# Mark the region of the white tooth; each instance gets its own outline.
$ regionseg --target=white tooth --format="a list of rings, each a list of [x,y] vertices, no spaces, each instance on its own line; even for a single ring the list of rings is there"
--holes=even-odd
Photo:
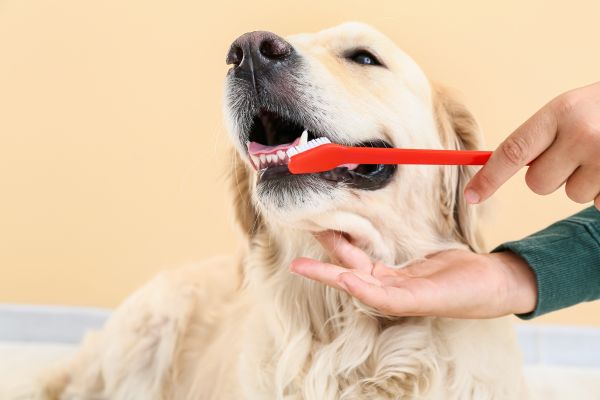
[[[307,143],[308,139],[308,131],[305,129],[302,133],[300,137],[300,141],[299,144],[300,145]]]
[[[251,157],[252,161],[257,168],[259,167],[260,161],[258,157],[253,155],[251,155]]]
[[[266,156],[267,161],[270,163],[274,161],[274,159],[272,158],[274,158],[272,154],[270,154]]]
[[[261,163],[265,163],[266,161],[266,156],[263,154],[262,154],[259,156],[260,158]]]
[[[280,149],[277,153],[277,157],[278,156],[280,160],[284,160],[285,156],[285,153],[281,150]]]

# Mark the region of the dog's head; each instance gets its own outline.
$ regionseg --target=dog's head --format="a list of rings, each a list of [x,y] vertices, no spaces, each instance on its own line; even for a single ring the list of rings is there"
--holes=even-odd
[[[293,175],[287,169],[286,149],[302,140],[326,137],[332,142],[353,146],[424,148],[475,148],[477,139],[477,126],[469,113],[459,104],[430,86],[428,79],[415,62],[383,34],[364,24],[350,23],[312,34],[295,35],[284,39],[270,32],[253,32],[242,35],[233,42],[227,55],[227,63],[231,65],[226,81],[225,110],[227,125],[236,146],[239,159],[235,181],[242,196],[238,201],[238,213],[246,230],[254,232],[261,222],[317,231],[327,229],[341,230],[359,242],[403,240],[394,236],[399,230],[417,230],[426,235],[452,238],[475,245],[469,213],[459,198],[468,170],[452,167],[373,165],[347,165],[324,173]]]

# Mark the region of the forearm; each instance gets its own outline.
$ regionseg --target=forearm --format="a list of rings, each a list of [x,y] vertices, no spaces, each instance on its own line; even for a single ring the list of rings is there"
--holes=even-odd
[[[537,286],[537,303],[534,311],[524,314],[519,314],[519,318],[528,319],[582,302],[600,299],[600,212],[593,206],[564,220],[558,222],[539,232],[518,241],[508,242],[496,248],[493,252],[510,251],[524,259],[535,274]]]

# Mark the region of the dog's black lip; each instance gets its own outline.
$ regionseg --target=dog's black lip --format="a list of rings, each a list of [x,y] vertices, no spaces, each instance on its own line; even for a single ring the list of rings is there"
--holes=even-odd
[[[343,184],[348,187],[365,190],[376,190],[385,187],[391,180],[397,168],[396,165],[383,164],[371,165],[362,164],[354,170],[350,170],[346,167],[339,167],[326,171],[318,173],[295,175],[291,173],[286,165],[281,165],[268,168],[260,172],[259,179],[259,183],[281,179],[286,181],[292,179],[301,186],[304,177],[317,177],[334,185]],[[385,147],[390,148],[394,146],[382,140],[373,140],[356,144],[354,147]]]

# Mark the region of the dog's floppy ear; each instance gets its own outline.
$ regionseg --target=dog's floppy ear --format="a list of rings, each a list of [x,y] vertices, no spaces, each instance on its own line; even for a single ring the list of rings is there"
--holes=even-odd
[[[468,205],[464,197],[464,188],[466,184],[474,174],[476,168],[465,166],[456,167],[455,166],[443,167],[441,178],[441,206],[444,222],[443,230],[445,234],[450,234],[474,250],[481,250],[483,246],[482,240],[477,228],[477,218],[475,208]],[[436,86],[433,91],[433,105],[439,132],[443,146],[449,149],[459,149],[474,150],[479,148],[481,134],[479,127],[475,119],[465,106],[450,95],[446,89]]]
[[[255,207],[251,197],[251,181],[249,168],[245,162],[241,160],[237,152],[233,151],[233,161],[230,174],[230,181],[233,189],[234,209],[236,220],[241,228],[243,233],[250,237],[254,236],[258,231],[262,225],[262,221],[258,212]]]

